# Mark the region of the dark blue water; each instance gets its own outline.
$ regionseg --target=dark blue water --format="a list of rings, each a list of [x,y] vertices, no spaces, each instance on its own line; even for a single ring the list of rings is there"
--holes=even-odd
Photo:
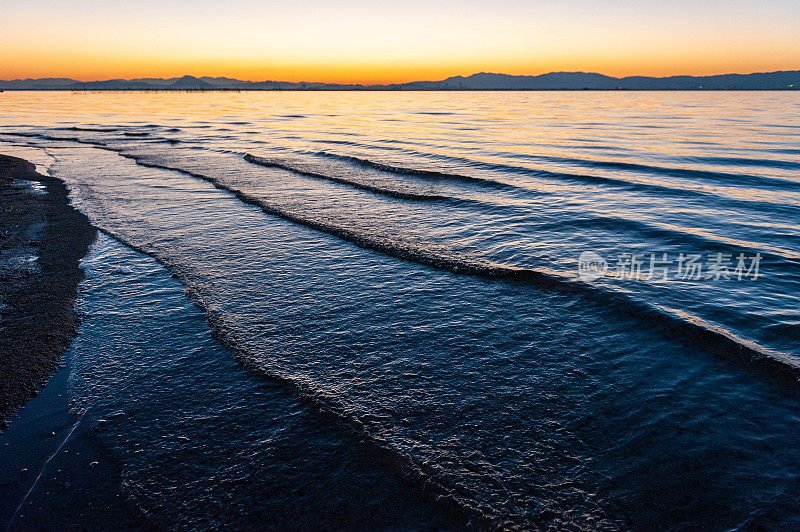
[[[152,259],[105,240],[94,250],[89,270],[131,269],[129,276],[90,275],[83,290],[87,317],[76,351],[75,406],[92,413],[98,439],[120,458],[127,492],[158,519],[190,526],[245,525],[264,515],[303,515],[306,521],[371,526],[513,525],[552,528],[792,528],[800,515],[800,421],[797,408],[800,191],[800,106],[795,95],[778,93],[670,94],[419,94],[409,95],[128,95],[20,95],[1,132],[3,151],[27,157],[69,183],[75,203],[102,229]],[[578,256],[588,250],[607,260],[608,271],[597,279],[578,276]],[[697,256],[703,269],[695,279],[678,271],[679,257]],[[642,260],[642,271],[618,272],[632,255]],[[299,492],[283,491],[269,479],[287,476]],[[188,297],[176,292],[164,266],[185,285]],[[647,276],[651,261],[666,256],[669,265]],[[711,266],[715,255],[731,263],[717,276]],[[308,492],[308,486],[350,486],[323,491]],[[121,422],[99,422],[122,410]],[[738,255],[750,270],[736,270]]]
[[[122,484],[139,509],[153,521],[169,528],[224,526],[253,528],[267,523],[275,528],[389,527],[437,527],[447,523],[448,507],[435,504],[407,486],[400,471],[382,464],[382,455],[294,396],[285,386],[248,374],[210,334],[202,312],[188,301],[182,288],[158,263],[102,235],[85,263],[87,275],[78,309],[84,318],[80,334],[69,354],[73,413],[109,448],[122,468]]]

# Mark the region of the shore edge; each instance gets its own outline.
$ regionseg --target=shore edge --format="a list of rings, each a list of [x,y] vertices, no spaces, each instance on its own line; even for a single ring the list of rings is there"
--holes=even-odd
[[[71,205],[66,185],[58,179],[37,173],[35,165],[23,159],[0,154],[0,354],[0,428],[7,427],[16,411],[38,393],[60,366],[64,354],[74,337],[79,320],[74,307],[78,286],[84,275],[80,262],[87,253],[96,236],[96,231],[86,216]]]

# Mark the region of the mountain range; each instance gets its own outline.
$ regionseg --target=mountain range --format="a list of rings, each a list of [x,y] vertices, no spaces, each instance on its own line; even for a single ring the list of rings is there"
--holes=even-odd
[[[745,74],[730,74],[707,76],[681,76],[659,77],[634,76],[618,78],[595,73],[573,72],[555,72],[534,76],[491,73],[479,73],[468,76],[455,76],[439,81],[417,81],[397,84],[377,85],[343,84],[318,82],[246,81],[223,77],[199,77],[187,76],[165,79],[160,78],[114,79],[85,82],[67,78],[47,78],[0,81],[0,90],[795,90],[800,89],[800,70]]]

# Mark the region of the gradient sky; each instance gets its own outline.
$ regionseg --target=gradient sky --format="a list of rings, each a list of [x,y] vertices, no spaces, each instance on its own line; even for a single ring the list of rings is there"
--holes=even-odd
[[[185,74],[223,76],[254,80],[318,81],[379,83],[441,78],[484,71],[531,75],[557,70],[594,71],[616,76],[635,75],[707,74],[800,69],[800,0],[668,0],[554,1],[526,0],[309,0],[305,1],[247,0],[0,0],[3,21],[0,36],[0,79],[36,77],[69,77],[82,80],[143,77],[171,77]]]

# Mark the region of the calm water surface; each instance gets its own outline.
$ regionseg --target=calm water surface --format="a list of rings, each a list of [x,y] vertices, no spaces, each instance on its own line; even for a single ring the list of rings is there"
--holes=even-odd
[[[185,526],[246,525],[277,515],[276,527],[304,509],[311,523],[365,526],[439,527],[445,523],[556,528],[713,528],[800,527],[800,422],[797,391],[800,368],[800,97],[790,93],[515,93],[6,93],[1,94],[0,152],[26,157],[69,184],[75,204],[99,227],[138,253],[104,236],[89,259],[82,305],[88,315],[74,350],[73,404],[122,464],[126,488],[144,511]],[[171,284],[170,270],[204,312],[208,325],[199,326]],[[591,251],[606,261],[605,276],[579,276],[579,255]],[[108,428],[107,419],[120,411],[125,421]],[[176,441],[198,442],[190,453]],[[165,514],[163,497],[177,502]],[[226,347],[209,340],[207,326]]]

